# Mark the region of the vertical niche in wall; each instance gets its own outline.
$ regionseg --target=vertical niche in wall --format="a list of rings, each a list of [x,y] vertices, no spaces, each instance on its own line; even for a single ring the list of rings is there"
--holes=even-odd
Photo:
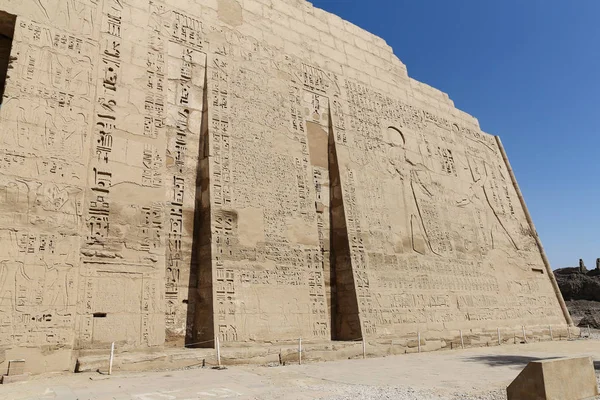
[[[334,136],[333,125],[330,112],[329,122],[328,153],[330,191],[330,247],[331,251],[330,272],[330,282],[332,294],[331,335],[331,340],[357,340],[362,338],[362,332],[356,287],[351,259],[350,244],[346,222],[344,202],[337,151]]]
[[[203,107],[196,179],[195,198],[194,225],[191,271],[190,270],[186,332],[185,343],[187,347],[214,347],[213,339],[215,334],[214,325],[213,271],[212,266],[211,212],[209,158],[209,144],[208,93],[208,69],[206,69],[204,77],[203,100]]]
[[[360,339],[362,335],[354,276],[351,262],[349,240],[346,224],[343,196],[331,114],[328,106],[324,112],[328,115],[317,118],[318,122],[314,122],[316,117],[311,115],[313,121],[307,120],[306,126],[311,164],[316,195],[315,203],[320,250],[323,262],[323,281],[325,301],[329,320],[324,325],[330,326],[328,334],[331,340],[353,340]],[[319,303],[318,299],[311,299],[311,303]],[[320,103],[313,100],[313,104]],[[315,289],[310,292],[315,294]]]

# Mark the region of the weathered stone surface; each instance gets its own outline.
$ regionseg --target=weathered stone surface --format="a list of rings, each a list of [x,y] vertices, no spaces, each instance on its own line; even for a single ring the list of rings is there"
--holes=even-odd
[[[0,40],[0,62],[8,72],[0,116],[0,344],[12,358],[46,358],[46,363],[28,363],[42,370],[71,369],[75,351],[105,349],[115,340],[118,350],[190,345],[211,346],[216,335],[224,343],[294,342],[299,337],[315,341],[394,338],[415,340],[418,331],[431,343],[453,343],[462,329],[465,338],[534,326],[563,325],[570,319],[561,309],[561,300],[499,141],[480,130],[477,119],[455,108],[446,94],[408,77],[406,68],[382,39],[300,0],[39,0],[32,2],[5,0],[0,6],[0,32],[12,42],[8,56],[6,39]]]
[[[507,400],[580,400],[591,399],[599,394],[593,363],[591,357],[580,357],[576,358],[570,358],[552,359],[530,362],[507,388]]]
[[[25,381],[29,379],[30,375],[31,374],[25,373],[27,374],[9,375],[5,375],[0,377],[2,385],[3,384],[7,384]]]

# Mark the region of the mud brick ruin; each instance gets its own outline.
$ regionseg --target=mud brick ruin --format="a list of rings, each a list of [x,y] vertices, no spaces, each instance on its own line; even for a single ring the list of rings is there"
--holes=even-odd
[[[78,353],[116,343],[122,348],[141,350],[209,341],[218,336],[223,346],[293,341],[299,338],[317,341],[379,340],[423,337],[442,339],[504,330],[552,326],[565,328],[571,322],[498,137],[481,132],[477,119],[457,109],[446,94],[410,78],[404,65],[383,40],[302,0],[1,0],[0,21],[0,237],[0,366],[10,359],[40,357],[48,370],[67,368]]]

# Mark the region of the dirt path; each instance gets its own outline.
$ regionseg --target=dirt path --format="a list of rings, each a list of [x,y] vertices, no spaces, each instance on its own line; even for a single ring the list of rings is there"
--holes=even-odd
[[[225,398],[274,400],[279,399],[420,399],[504,399],[504,389],[529,361],[543,358],[588,355],[600,361],[600,340],[582,340],[569,342],[550,342],[416,354],[359,360],[350,360],[279,367],[231,367],[225,370],[200,369],[138,373],[119,373],[109,377],[97,374],[60,374],[35,377],[28,382],[0,386],[0,399],[7,399],[116,400],[132,399],[139,400],[180,400]]]

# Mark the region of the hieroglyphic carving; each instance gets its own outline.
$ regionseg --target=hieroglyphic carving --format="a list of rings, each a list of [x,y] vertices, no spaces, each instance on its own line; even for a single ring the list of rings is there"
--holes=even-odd
[[[78,245],[78,238],[71,235],[9,230],[0,230],[0,261],[0,305],[3,309],[0,313],[0,341],[5,345],[11,344],[30,345],[68,345],[73,335],[73,328],[78,283],[76,266],[78,261],[76,250]]]
[[[82,246],[84,257],[93,258],[103,253],[109,244],[111,217],[111,192],[112,184],[115,179],[113,175],[115,158],[112,154],[118,123],[117,104],[119,97],[118,85],[122,61],[120,52],[123,5],[119,0],[104,2],[101,12],[101,31],[99,39],[99,52],[96,82],[96,92],[91,140],[92,146],[88,172],[89,182],[85,214],[85,234]],[[93,330],[94,294],[93,271],[86,263],[87,270],[83,274],[84,282],[80,289],[80,298],[85,299],[79,310],[79,332],[81,343],[92,343],[94,336]]]
[[[206,43],[205,36],[202,29],[203,25],[200,20],[192,16],[173,10],[171,18],[171,40],[199,51],[206,51]]]
[[[444,331],[448,326],[483,327],[535,321],[562,323],[546,274],[531,275],[532,269],[542,270],[539,251],[494,138],[480,131],[475,120],[453,108],[448,99],[405,78],[390,53],[378,60],[386,68],[347,68],[337,51],[319,56],[313,41],[291,45],[284,33],[278,42],[260,34],[263,29],[272,34],[271,22],[260,19],[225,25],[207,9],[188,7],[176,1],[68,0],[35,0],[30,8],[11,1],[7,6],[18,15],[7,73],[8,79],[0,113],[0,344],[100,347],[113,340],[136,347],[163,344],[165,330],[174,343],[186,334],[220,338],[223,342],[315,338],[355,339],[364,336],[399,336],[425,327]],[[364,57],[388,51],[382,48]],[[395,71],[386,82],[386,71]]]
[[[212,144],[212,152],[214,160],[213,173],[213,191],[215,198],[215,203],[217,207],[225,208],[231,206],[230,167],[230,138],[229,133],[230,129],[229,114],[229,90],[228,86],[229,72],[229,63],[226,57],[226,53],[215,55],[210,69],[211,73],[210,108],[211,118]]]
[[[291,126],[293,130],[301,133],[305,133],[304,122],[304,117],[302,108],[301,95],[300,88],[292,86],[290,89],[290,98],[289,96],[290,106]]]
[[[338,143],[349,145],[350,159],[364,168],[355,170],[349,169],[343,181],[346,217],[363,328],[366,334],[387,334],[399,328],[397,324],[455,321],[503,320],[516,317],[525,319],[527,314],[515,312],[518,306],[508,302],[496,302],[504,305],[491,311],[484,303],[462,312],[464,307],[450,308],[442,314],[423,314],[417,318],[407,320],[386,300],[399,289],[415,294],[424,291],[490,292],[497,293],[508,290],[510,282],[490,268],[489,260],[495,249],[508,247],[518,251],[504,260],[515,264],[514,256],[526,254],[534,249],[531,236],[518,220],[524,216],[516,212],[514,191],[506,180],[498,153],[490,138],[449,119],[404,103],[358,83],[347,80],[344,89],[350,112],[349,118],[352,136],[345,143],[340,136],[335,137]],[[361,272],[365,264],[365,250],[367,266],[378,294],[377,307],[367,297],[370,292],[368,274]],[[385,223],[391,216],[388,211],[399,206],[403,208],[407,218],[396,218],[398,223],[389,229]],[[401,202],[379,189],[390,182],[400,185]],[[553,311],[536,306],[531,306],[539,316],[558,316],[556,305],[547,304]],[[357,222],[365,221],[371,232],[361,244],[361,236],[356,234]],[[420,258],[410,256],[402,242],[389,243],[390,238],[410,236],[410,250]],[[477,268],[463,270],[465,256],[477,261]],[[387,262],[390,250],[396,253],[397,261]],[[358,203],[364,208],[364,217],[356,212]],[[432,257],[443,257],[444,263],[435,262]],[[385,234],[378,234],[379,229],[390,230]],[[543,290],[551,290],[548,284]],[[408,262],[399,262],[407,257]]]
[[[305,91],[303,105],[308,114],[303,117],[306,121],[307,127],[309,155],[313,179],[317,232],[319,247],[317,251],[307,250],[307,256],[309,275],[310,297],[313,321],[313,334],[318,337],[331,337],[330,328],[330,315],[328,311],[325,278],[330,272],[330,206],[329,153],[329,132],[331,124],[329,120],[329,103],[327,99],[319,94]],[[318,86],[326,87],[321,81]]]
[[[155,252],[160,250],[163,242],[162,238],[163,232],[163,213],[162,204],[159,202],[155,202],[148,206],[141,207],[140,214],[139,229],[140,231],[138,235],[140,239],[140,250],[148,253]]]
[[[50,346],[47,348],[67,348],[72,346],[75,328],[79,267],[80,228],[83,224],[85,173],[87,146],[86,134],[90,124],[94,66],[98,51],[98,44],[79,31],[70,32],[56,26],[50,27],[21,16],[16,21],[9,62],[9,67],[0,116],[0,219],[2,227],[0,233],[0,342],[4,346]],[[86,6],[89,12],[94,12],[96,4]]]
[[[176,11],[171,11],[167,20],[170,24],[168,31],[170,35],[167,45],[168,49],[168,79],[167,156],[167,164],[168,178],[165,182],[168,189],[169,215],[166,256],[165,295],[166,302],[165,321],[167,329],[174,334],[185,334],[186,310],[181,305],[188,293],[181,293],[189,278],[191,261],[191,251],[193,228],[193,210],[195,206],[196,171],[194,166],[198,161],[199,131],[200,127],[192,124],[201,119],[204,105],[204,87],[206,68],[206,55],[202,52],[204,44],[202,25],[199,21]]]
[[[328,93],[330,86],[330,80],[326,73],[321,69],[317,67],[304,63],[302,63],[302,82],[305,89],[322,93]]]
[[[214,229],[217,265],[216,266],[215,288],[216,302],[215,306],[221,339],[225,341],[233,341],[237,340],[237,334],[233,335],[236,330],[235,326],[236,296],[236,274],[234,270],[225,267],[224,259],[229,259],[233,254],[234,241],[237,234],[237,215],[232,212],[221,210],[216,210],[214,217]]]
[[[165,40],[162,34],[161,7],[150,1],[150,20],[149,27],[151,31],[149,35],[149,48],[147,52],[147,89],[145,103],[144,135],[150,137],[156,138],[159,134],[159,130],[164,126],[165,110],[165,99],[164,95],[166,82],[166,68],[165,61],[166,45]]]
[[[95,122],[93,132],[94,151],[90,161],[90,194],[86,212],[87,227],[88,227],[85,244],[89,246],[96,246],[103,248],[109,238],[110,216],[110,191],[113,178],[113,170],[110,155],[113,149],[114,135],[118,127],[117,112],[117,89],[121,66],[120,48],[121,42],[121,23],[123,7],[121,1],[113,0],[105,3],[102,15],[102,30],[100,40],[100,53],[98,73],[98,83],[96,91],[96,113],[94,117]]]
[[[238,340],[235,313],[236,315],[235,271],[226,264],[225,258],[231,255],[237,219],[235,215],[227,211],[231,206],[232,199],[231,186],[232,175],[231,162],[231,125],[229,89],[231,72],[230,67],[228,44],[223,44],[212,57],[207,69],[209,81],[208,91],[209,129],[209,137],[211,160],[210,168],[211,178],[211,191],[214,209],[211,224],[211,229],[215,277],[213,278],[216,321],[218,328],[216,332],[222,341],[234,341]]]

